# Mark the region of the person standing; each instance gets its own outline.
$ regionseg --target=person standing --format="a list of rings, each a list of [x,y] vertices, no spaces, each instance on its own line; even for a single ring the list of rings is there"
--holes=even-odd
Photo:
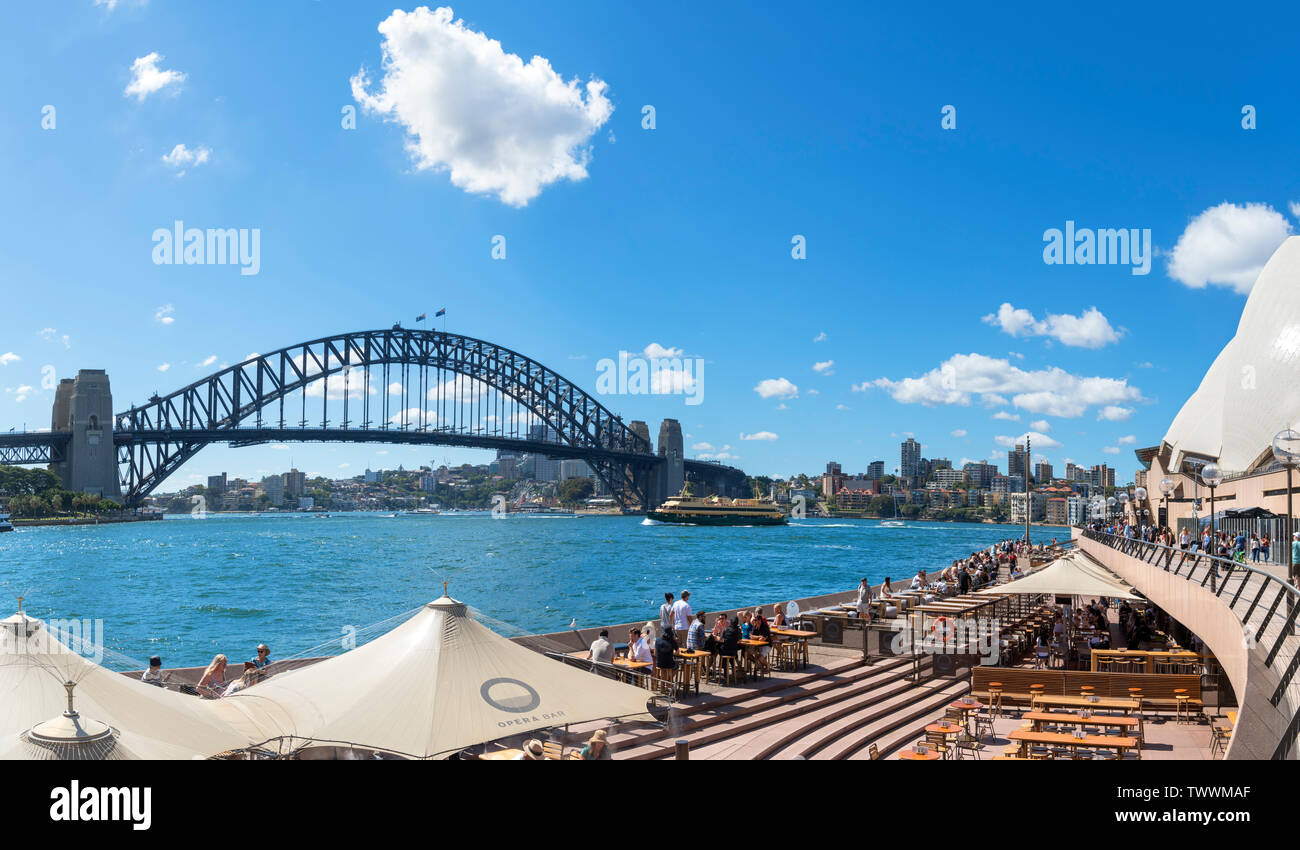
[[[686,641],[686,633],[689,629],[693,618],[691,607],[689,603],[690,594],[689,590],[683,590],[680,599],[671,606],[672,626],[678,646],[684,645]]]
[[[705,624],[706,616],[705,612],[699,612],[696,616],[689,629],[687,635],[686,645],[688,650],[696,651],[705,650],[708,636]]]
[[[670,631],[673,627],[673,613],[674,595],[670,592],[665,592],[665,602],[661,607],[659,613],[659,632]]]
[[[871,606],[872,598],[871,590],[866,577],[863,577],[857,590],[856,608],[858,617],[863,619],[869,624],[872,618],[872,610]]]

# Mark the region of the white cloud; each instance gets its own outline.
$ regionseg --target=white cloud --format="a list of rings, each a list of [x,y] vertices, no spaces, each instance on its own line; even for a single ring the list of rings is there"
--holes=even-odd
[[[14,362],[20,361],[21,357],[12,352],[5,352],[4,354],[0,354],[0,366],[6,366]]]
[[[390,395],[401,395],[404,390],[403,386],[400,382],[394,381],[387,386],[387,393]]]
[[[1029,310],[1015,308],[1009,303],[1004,302],[997,313],[984,316],[983,321],[988,324],[998,326],[1004,332],[1012,336],[1048,336],[1068,346],[1096,349],[1117,341],[1119,336],[1106,317],[1095,307],[1091,307],[1080,315],[1062,314],[1048,314],[1044,320],[1037,320]],[[1024,355],[1014,355],[1021,360]]]
[[[834,360],[828,360],[824,361],[820,361],[813,364],[812,369],[820,374],[828,376],[834,374],[833,368],[834,364]]]
[[[1102,452],[1109,454],[1120,454],[1120,449],[1115,446],[1110,446],[1108,447],[1103,447]]]
[[[112,12],[116,7],[119,0],[94,0],[94,5],[105,7],[107,11]]]
[[[7,392],[15,393],[15,401],[20,403],[26,400],[30,394],[34,392],[34,388],[29,385],[20,385],[19,387],[7,390]]]
[[[170,153],[166,154],[161,158],[164,164],[177,171],[177,176],[183,176],[189,168],[204,164],[209,160],[211,152],[209,148],[202,146],[192,149],[188,148],[185,144],[181,143],[175,146]]]
[[[996,420],[1015,421],[1019,422],[1021,418],[1018,414],[1013,413],[1003,410],[1005,411],[999,411],[991,417]]]
[[[149,95],[173,85],[178,85],[186,79],[187,74],[173,70],[162,70],[157,67],[157,63],[164,57],[155,51],[147,55],[134,60],[131,67],[132,78],[124,91],[125,96],[136,96],[138,101],[142,101]]]
[[[1076,376],[1057,367],[1038,370],[1024,370],[1010,364],[1008,360],[976,354],[958,354],[918,378],[907,378],[896,381],[882,378],[855,386],[855,390],[862,391],[872,386],[884,388],[896,402],[905,403],[969,405],[973,395],[987,401],[992,396],[1010,392],[1014,406],[1030,412],[1061,418],[1074,418],[1082,415],[1088,407],[1141,399],[1141,393],[1124,379]]]
[[[741,433],[739,439],[747,441],[774,441],[778,440],[778,435],[769,431],[761,431],[749,434]]]
[[[1116,405],[1106,405],[1099,410],[1097,418],[1099,420],[1118,422],[1127,421],[1135,411],[1131,408],[1127,408]]]
[[[160,324],[167,325],[174,323],[175,319],[171,314],[175,311],[173,305],[168,304],[157,309],[154,316],[154,320]]]
[[[850,410],[851,408],[841,403],[836,405],[836,410]]]
[[[1239,293],[1249,292],[1268,258],[1293,231],[1291,223],[1280,213],[1267,204],[1251,202],[1241,206],[1226,202],[1205,210],[1191,221],[1179,238],[1170,255],[1168,275],[1192,288],[1203,288],[1210,284],[1230,286]]]
[[[782,377],[783,378],[761,380],[753,389],[763,398],[790,398],[797,397],[798,389],[796,385]]]
[[[665,347],[655,342],[651,342],[643,351],[643,355],[647,358],[651,359],[672,358],[679,358],[683,356],[683,349],[672,347]]]
[[[1121,437],[1117,440],[1118,445],[1130,445],[1136,443],[1136,437],[1133,435],[1129,435]]]
[[[503,203],[523,207],[552,182],[585,179],[591,154],[588,142],[615,109],[606,95],[607,84],[594,76],[583,85],[575,78],[566,83],[545,57],[534,55],[526,65],[519,56],[505,52],[499,42],[467,28],[462,20],[453,20],[453,9],[420,7],[409,13],[397,9],[377,27],[382,35],[383,77],[373,91],[364,67],[350,80],[354,99],[366,109],[404,126],[408,136],[406,147],[418,170],[448,171],[452,184],[472,193],[496,194]]]
[[[812,342],[817,343],[825,341],[828,339],[826,332],[822,331],[815,337]]]
[[[162,372],[167,372],[170,368],[170,363],[162,363],[157,367],[157,371]]]
[[[205,367],[210,366],[215,363],[218,359],[216,355],[212,355],[202,360],[198,367]]]
[[[693,451],[705,451],[710,452],[715,450],[715,448],[711,443],[702,441],[694,444],[691,447]]]
[[[1045,433],[1049,432],[1051,428],[1050,424],[1045,420],[1036,420],[1030,423],[1030,427],[1031,429]]]
[[[993,439],[997,445],[1005,449],[1013,449],[1016,444],[1023,444],[1026,438],[1030,439],[1034,448],[1038,449],[1049,448],[1061,448],[1063,444],[1045,434],[1030,430],[1017,436],[997,436]]]
[[[968,432],[964,429],[956,429],[950,432],[951,437],[960,438],[967,436]]]

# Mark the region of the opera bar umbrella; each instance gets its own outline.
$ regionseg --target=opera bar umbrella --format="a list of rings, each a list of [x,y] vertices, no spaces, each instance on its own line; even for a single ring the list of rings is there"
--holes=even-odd
[[[1072,552],[1040,570],[1010,582],[976,591],[982,594],[1000,594],[1013,593],[1110,598],[1139,599],[1129,587],[1099,565],[1078,552]]]
[[[279,674],[215,703],[227,720],[256,742],[287,738],[335,744],[346,743],[418,758],[444,755],[503,737],[568,724],[647,713],[648,691],[556,661],[507,639],[471,617],[467,605],[444,595],[386,634],[345,653],[302,668]]]
[[[110,671],[78,653],[68,642],[77,644],[78,638],[46,628],[46,624],[21,612],[0,621],[0,743],[0,759],[184,759],[203,758],[248,746],[248,740],[208,712],[197,698],[172,692]]]

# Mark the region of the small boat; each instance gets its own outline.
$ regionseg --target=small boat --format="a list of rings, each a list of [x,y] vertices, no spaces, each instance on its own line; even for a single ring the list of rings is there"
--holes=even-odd
[[[16,530],[10,521],[10,514],[1,508],[0,509],[0,532],[11,532]]]

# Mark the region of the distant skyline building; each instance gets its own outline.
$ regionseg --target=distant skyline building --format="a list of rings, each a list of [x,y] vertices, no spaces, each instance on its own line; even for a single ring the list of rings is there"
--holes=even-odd
[[[910,437],[900,445],[900,478],[909,483],[914,483],[921,473],[921,446],[914,438]]]
[[[282,475],[284,486],[284,495],[287,497],[298,498],[304,495],[305,487],[305,474],[295,468]]]
[[[1034,479],[1040,483],[1047,483],[1053,480],[1053,468],[1050,463],[1042,462],[1034,464]]]
[[[1008,452],[1008,468],[1007,473],[1008,477],[1019,475],[1022,480],[1029,474],[1028,463],[1028,454],[1023,443],[1016,443],[1013,451]]]

